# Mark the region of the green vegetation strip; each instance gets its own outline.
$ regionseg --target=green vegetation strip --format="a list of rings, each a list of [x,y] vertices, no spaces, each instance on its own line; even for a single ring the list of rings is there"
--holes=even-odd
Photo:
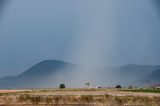
[[[153,93],[160,93],[160,89],[141,89],[131,90],[125,89],[127,90],[119,90],[122,91],[126,91],[130,92],[128,91],[133,92],[140,92]]]

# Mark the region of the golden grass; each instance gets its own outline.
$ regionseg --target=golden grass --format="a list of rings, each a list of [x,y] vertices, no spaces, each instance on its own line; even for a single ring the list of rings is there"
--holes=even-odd
[[[24,106],[22,105],[39,106],[41,105],[46,106],[62,106],[60,105],[67,106],[71,105],[78,106],[123,106],[128,105],[151,106],[160,106],[160,96],[148,96],[130,95],[121,95],[123,96],[115,95],[110,95],[105,91],[104,90],[105,94],[94,95],[90,94],[82,95],[43,95],[43,93],[44,91],[40,92],[42,93],[41,95],[34,94],[34,92],[28,92],[22,91],[24,92],[8,92],[8,94],[1,94],[0,97],[0,105],[9,106]],[[48,91],[46,90],[45,92],[51,92],[53,91]],[[61,91],[65,93],[65,90]],[[88,91],[86,90],[86,92],[90,92]],[[75,91],[78,92],[78,90]],[[81,91],[80,89],[79,93]],[[35,92],[37,93],[37,91]],[[73,92],[75,92],[74,90]],[[6,91],[5,93],[7,93]],[[41,91],[38,91],[39,92]]]

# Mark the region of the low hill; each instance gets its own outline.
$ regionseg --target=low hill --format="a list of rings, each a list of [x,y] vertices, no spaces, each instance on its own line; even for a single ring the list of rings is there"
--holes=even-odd
[[[69,71],[70,70],[75,67],[75,65],[70,63],[62,62],[64,61],[50,60],[46,60],[44,61],[43,61],[33,66],[21,74],[17,76],[10,76],[4,77],[0,79],[0,88],[38,88],[49,87],[49,84],[47,84],[48,80],[48,78],[52,77],[56,77],[51,75],[54,75],[60,72],[64,73],[68,73]],[[51,83],[53,82],[55,81],[51,81]]]
[[[142,78],[150,73],[151,73],[156,70],[159,69],[160,69],[160,66],[158,65],[153,66],[151,65],[143,65],[131,64],[127,64],[129,65],[121,66],[122,67],[107,68],[103,69],[103,78],[109,79],[107,81],[109,82],[107,83],[113,85],[120,84],[125,86],[132,85],[139,85],[139,79],[143,79]]]
[[[84,87],[85,82],[89,82],[93,85],[98,86],[114,86],[118,84],[122,85],[123,86],[134,85],[139,84],[139,79],[146,77],[146,79],[142,81],[150,80],[151,82],[158,81],[160,75],[158,69],[160,69],[160,66],[142,65],[131,64],[120,67],[104,68],[90,68],[81,66],[66,62],[55,60],[45,60],[33,66],[19,75],[15,76],[10,76],[4,77],[0,79],[0,88],[6,89],[13,88],[43,88],[58,87],[60,83],[64,83],[68,85],[76,85],[82,87]],[[143,84],[143,82],[140,83]]]
[[[141,83],[144,83],[146,85],[151,85],[155,84],[160,83],[160,69],[158,69],[150,73],[141,79]]]

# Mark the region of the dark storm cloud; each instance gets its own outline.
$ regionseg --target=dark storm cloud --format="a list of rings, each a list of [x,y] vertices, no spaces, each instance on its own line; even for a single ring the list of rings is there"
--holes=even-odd
[[[9,0],[0,0],[0,15],[1,15],[4,8],[6,4]]]
[[[160,9],[160,0],[150,0],[156,5],[158,6],[156,7]]]
[[[160,0],[150,0],[153,5],[154,9],[155,7],[157,11],[159,16],[160,16]]]
[[[14,75],[22,72],[29,67],[38,62],[45,59],[53,59],[69,61],[69,62],[88,65],[101,64],[104,66],[111,66],[129,64],[135,63],[136,64],[160,64],[160,59],[159,55],[160,53],[160,44],[159,40],[160,30],[159,31],[160,26],[159,17],[156,16],[160,9],[159,7],[160,1],[158,0],[96,0],[81,0],[77,1],[73,0],[62,1],[58,0],[12,0],[12,3],[7,3],[6,0],[0,0],[0,17],[2,16],[0,27],[0,76],[10,75]]]

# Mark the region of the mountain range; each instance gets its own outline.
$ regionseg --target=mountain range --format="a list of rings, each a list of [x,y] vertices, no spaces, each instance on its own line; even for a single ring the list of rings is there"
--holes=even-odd
[[[139,86],[148,85],[160,82],[160,66],[158,65],[154,66],[150,65],[141,65],[131,64],[119,67],[101,68],[86,67],[66,62],[57,60],[44,60],[28,69],[21,74],[20,74],[16,76],[8,76],[1,78],[0,79],[0,88],[3,89],[7,89],[20,88],[18,89],[25,88],[49,88],[58,87],[60,83],[65,83],[69,87],[75,87],[75,86],[79,87],[83,87],[83,84],[85,84],[85,82],[91,82],[92,85],[97,86],[114,86],[118,84],[124,85],[125,86],[132,85]]]

